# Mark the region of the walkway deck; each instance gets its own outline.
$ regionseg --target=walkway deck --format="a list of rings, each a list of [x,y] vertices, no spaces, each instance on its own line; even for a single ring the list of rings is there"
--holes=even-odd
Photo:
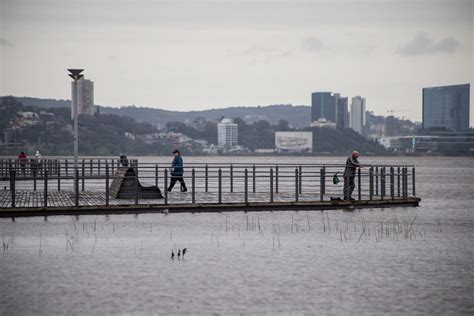
[[[270,195],[265,193],[248,193],[248,203],[243,202],[245,198],[243,193],[226,193],[222,195],[222,203],[218,204],[218,195],[214,193],[197,192],[195,197],[196,201],[192,204],[192,195],[188,193],[173,192],[168,194],[168,204],[164,204],[164,199],[139,200],[139,204],[135,204],[135,200],[109,198],[109,206],[106,205],[106,198],[104,192],[81,192],[79,200],[79,206],[75,206],[74,194],[70,191],[48,191],[48,206],[44,208],[44,191],[16,191],[16,208],[11,208],[11,196],[10,191],[1,191],[2,203],[0,210],[0,217],[44,216],[59,215],[113,214],[162,213],[185,212],[219,212],[226,211],[303,210],[351,209],[360,208],[374,208],[389,207],[418,206],[420,199],[415,197],[386,199],[360,200],[351,202],[345,201],[319,201],[316,194],[301,194],[296,202],[292,193],[274,193],[274,203],[270,203]]]

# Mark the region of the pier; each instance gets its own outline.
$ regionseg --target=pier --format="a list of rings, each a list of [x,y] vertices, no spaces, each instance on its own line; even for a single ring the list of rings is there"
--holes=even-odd
[[[82,158],[76,170],[71,159],[48,159],[20,161],[16,159],[0,159],[0,178],[1,192],[0,217],[102,214],[126,214],[149,213],[245,211],[312,210],[346,209],[417,206],[421,200],[416,196],[415,167],[411,165],[372,165],[357,170],[355,180],[354,201],[343,201],[344,164],[325,164],[201,163],[185,164],[184,177],[188,191],[181,193],[178,181],[172,192],[166,191],[171,179],[169,162],[141,163],[136,160],[130,160],[128,166],[122,166],[118,159]]]

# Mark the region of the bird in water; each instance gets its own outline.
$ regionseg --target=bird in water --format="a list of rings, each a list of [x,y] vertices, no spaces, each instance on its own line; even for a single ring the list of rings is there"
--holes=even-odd
[[[175,254],[172,248],[171,259],[173,260],[175,256]]]
[[[182,256],[184,260],[184,256],[187,250],[187,248],[184,248],[182,251]]]
[[[181,250],[178,250],[177,256],[179,260],[181,255]]]

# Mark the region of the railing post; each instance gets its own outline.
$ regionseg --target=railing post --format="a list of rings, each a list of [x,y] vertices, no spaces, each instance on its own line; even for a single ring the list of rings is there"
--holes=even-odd
[[[230,192],[233,193],[233,166],[231,163],[230,168]]]
[[[380,196],[381,194],[381,199],[384,199],[386,186],[385,179],[385,167],[381,167],[381,172],[380,179],[381,188]]]
[[[275,193],[278,193],[279,191],[279,167],[280,166],[276,165],[275,170]]]
[[[206,163],[205,168],[205,191],[207,194],[208,190],[208,166]]]
[[[61,171],[60,167],[58,167],[60,168],[56,167],[57,173],[57,183],[58,193],[61,189],[61,185],[60,183],[61,179],[60,181],[61,177]]]
[[[82,191],[86,190],[85,189],[85,162],[83,158],[82,163],[82,181],[81,179],[82,183]]]
[[[245,199],[245,204],[248,204],[248,170],[249,169],[245,168],[244,175],[244,183]]]
[[[362,183],[361,180],[361,170],[362,169],[358,168],[358,175],[357,173],[358,177],[358,200],[361,200],[362,199],[361,184]]]
[[[407,167],[403,167],[403,176],[402,174],[403,180],[403,197],[406,198],[407,198]]]
[[[139,193],[139,189],[138,172],[138,166],[137,166],[133,169],[135,169],[135,205],[138,205]]]
[[[222,202],[222,171],[220,167],[218,170],[218,203],[221,204]]]
[[[112,171],[111,169],[113,175],[114,173],[114,163],[115,159],[111,159],[111,167]]]
[[[374,187],[374,178],[373,171],[374,171],[373,167],[370,167],[369,172],[369,199],[371,200],[373,199]]]
[[[295,202],[298,202],[299,200],[299,176],[298,178],[299,173],[298,168],[295,168]]]
[[[79,206],[79,170],[77,169],[75,169],[74,172],[76,175],[76,179],[72,180],[75,181],[75,205],[76,207]]]
[[[69,173],[68,168],[68,161],[69,160],[65,159],[65,173],[67,178]]]
[[[94,160],[90,159],[90,176],[94,175],[93,174],[93,161]]]
[[[271,168],[270,171],[270,203],[273,203],[274,202],[273,189],[273,168]]]
[[[155,186],[158,187],[159,170],[158,165],[159,164],[155,164]]]
[[[38,164],[36,160],[33,160],[31,163],[32,174],[33,178],[33,190],[36,191],[37,189],[37,178],[38,168]]]
[[[253,168],[253,173],[252,177],[253,181],[253,193],[257,192],[256,191],[256,167],[254,163]]]
[[[324,199],[324,171],[322,167],[320,170],[320,201],[323,201]]]
[[[44,205],[42,206],[47,207],[48,203],[48,173],[46,169],[44,171]]]
[[[192,204],[195,204],[195,170],[193,167],[192,172]]]
[[[166,167],[164,170],[164,204],[167,205],[168,203],[168,171]]]
[[[322,185],[323,183],[323,194],[326,194],[326,168],[327,167],[323,166],[323,177],[322,181],[323,179]]]
[[[10,173],[10,182],[11,200],[11,206],[13,209],[16,205],[16,185],[15,181],[16,181],[15,177],[16,173],[15,170],[11,170]]]
[[[412,189],[413,197],[416,197],[416,192],[415,177],[415,167],[412,167]]]
[[[106,196],[105,197],[106,206],[109,206],[109,166],[110,165],[106,164],[105,173],[106,177],[105,186],[106,186],[105,191]]]
[[[391,199],[393,200],[395,197],[395,185],[394,180],[395,182],[394,175],[394,168],[392,167],[390,167],[390,191]]]
[[[375,195],[378,196],[379,194],[379,167],[377,166],[375,170]]]
[[[299,169],[299,194],[303,193],[302,192],[302,167],[300,164]]]
[[[97,171],[99,177],[100,175],[100,169],[101,161],[99,158],[98,160]]]
[[[397,167],[397,196],[400,197],[400,167]]]

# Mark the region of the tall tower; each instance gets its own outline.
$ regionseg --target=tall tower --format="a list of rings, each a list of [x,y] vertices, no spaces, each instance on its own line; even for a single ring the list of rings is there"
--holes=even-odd
[[[360,134],[364,133],[363,132],[363,127],[365,126],[366,122],[366,99],[359,96],[357,96],[352,98],[350,116],[350,127],[354,130]]]

